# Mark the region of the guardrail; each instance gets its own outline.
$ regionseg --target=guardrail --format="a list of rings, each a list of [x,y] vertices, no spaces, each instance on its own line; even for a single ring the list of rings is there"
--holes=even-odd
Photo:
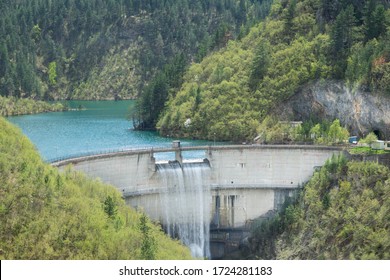
[[[56,158],[47,161],[53,165],[61,165],[65,162],[76,162],[81,161],[85,159],[92,159],[97,158],[117,156],[126,155],[137,153],[155,153],[174,152],[178,150],[185,152],[185,151],[204,150],[219,150],[242,149],[294,149],[327,150],[344,150],[344,147],[338,146],[328,146],[306,145],[261,145],[257,144],[253,145],[228,145],[219,144],[215,145],[209,145],[205,146],[199,145],[192,145],[180,146],[179,148],[167,147],[148,147],[144,148],[124,149],[120,149],[104,150],[93,152],[80,153],[76,155],[68,155],[70,156]]]
[[[170,144],[166,146],[149,146],[130,148],[125,148],[107,149],[95,151],[90,151],[77,153],[64,156],[47,159],[45,161],[51,164],[58,162],[74,159],[94,156],[125,153],[140,152],[166,152],[173,151],[178,148],[172,148],[171,144]],[[195,150],[200,149],[199,147],[221,146],[225,146],[226,144],[217,143],[212,145],[196,144],[190,144],[181,145],[180,149],[184,151],[188,149],[189,150]]]
[[[54,163],[73,159],[86,157],[102,155],[109,154],[113,154],[131,152],[135,152],[139,151],[140,152],[144,151],[148,151],[152,149],[152,147],[139,147],[135,148],[125,148],[111,149],[107,149],[96,151],[92,151],[82,152],[65,156],[57,157],[49,159],[45,161],[52,164]],[[165,147],[160,147],[163,148]]]

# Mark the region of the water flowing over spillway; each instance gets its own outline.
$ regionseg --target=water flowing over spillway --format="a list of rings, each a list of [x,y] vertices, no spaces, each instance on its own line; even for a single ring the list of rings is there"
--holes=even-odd
[[[163,212],[164,227],[170,236],[181,240],[183,244],[189,247],[193,256],[199,258],[205,257],[210,258],[209,234],[210,230],[210,203],[211,199],[209,182],[205,179],[210,177],[206,174],[210,171],[208,164],[204,163],[185,163],[180,165],[178,162],[168,162],[170,163],[157,164],[157,171],[161,179],[167,190],[160,195],[161,203],[163,207]]]

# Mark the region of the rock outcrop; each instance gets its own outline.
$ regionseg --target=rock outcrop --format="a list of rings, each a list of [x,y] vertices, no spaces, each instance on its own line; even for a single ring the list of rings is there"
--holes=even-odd
[[[320,119],[329,120],[339,119],[342,125],[346,126],[352,134],[363,136],[370,132],[374,131],[381,139],[390,138],[390,97],[378,93],[368,92],[358,89],[352,89],[342,82],[328,81],[318,81],[314,83],[306,86],[299,92],[281,105],[276,111],[285,118],[291,120],[300,120],[304,121],[311,118],[316,120]]]

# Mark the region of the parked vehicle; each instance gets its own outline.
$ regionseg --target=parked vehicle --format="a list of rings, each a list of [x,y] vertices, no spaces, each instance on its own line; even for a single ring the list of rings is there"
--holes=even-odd
[[[352,136],[348,138],[348,142],[352,144],[356,144],[355,145],[358,143],[359,139],[359,137],[358,136]]]

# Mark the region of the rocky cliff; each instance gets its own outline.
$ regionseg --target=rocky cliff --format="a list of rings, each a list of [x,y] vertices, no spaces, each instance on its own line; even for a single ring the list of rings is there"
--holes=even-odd
[[[347,127],[351,134],[355,134],[363,136],[372,131],[373,131],[382,139],[390,137],[390,97],[378,93],[368,92],[361,89],[355,89],[348,86],[344,82],[328,81],[318,81],[304,87],[297,93],[275,110],[280,115],[289,120],[294,120],[323,119],[328,120],[339,119],[342,124]]]

